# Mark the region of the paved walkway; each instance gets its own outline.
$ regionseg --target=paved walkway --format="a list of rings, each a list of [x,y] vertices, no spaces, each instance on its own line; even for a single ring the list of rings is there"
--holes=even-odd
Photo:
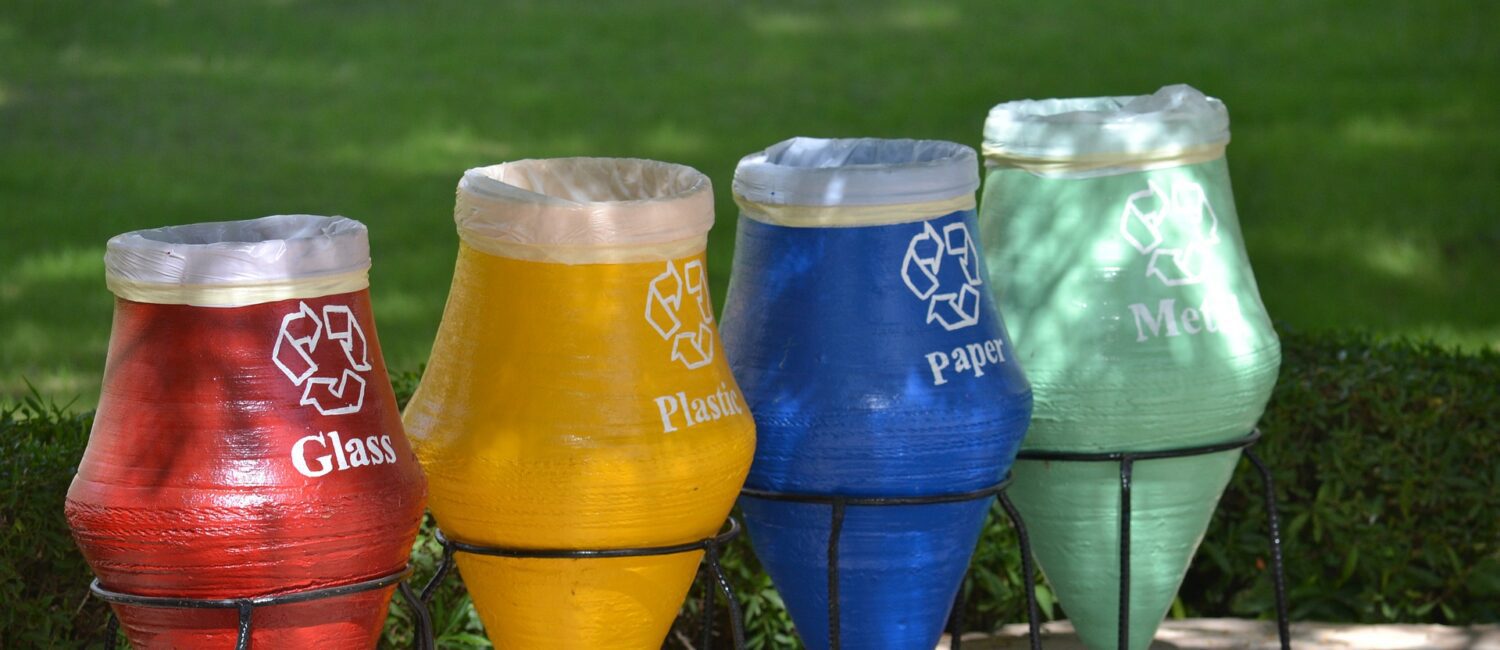
[[[1292,629],[1294,650],[1500,650],[1500,625],[1457,627],[1434,625],[1357,625],[1314,623],[1294,623]],[[1150,650],[1279,650],[1279,644],[1274,622],[1231,619],[1192,619],[1164,622]],[[996,636],[965,634],[962,650],[1025,650],[1029,648],[1025,624],[1006,625]],[[1073,633],[1069,623],[1062,621],[1044,624],[1042,643],[1044,650],[1086,650]],[[938,650],[950,650],[949,640],[945,637]]]

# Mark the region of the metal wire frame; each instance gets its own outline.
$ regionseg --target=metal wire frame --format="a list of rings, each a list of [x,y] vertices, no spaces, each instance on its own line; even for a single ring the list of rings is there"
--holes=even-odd
[[[254,608],[331,598],[395,585],[416,614],[415,649],[432,650],[435,644],[428,605],[437,588],[454,566],[453,555],[460,552],[497,557],[544,559],[590,559],[665,555],[703,550],[707,567],[729,609],[735,648],[744,648],[743,617],[720,561],[720,548],[743,532],[739,522],[730,517],[726,532],[694,542],[667,546],[617,549],[522,549],[481,546],[447,539],[439,529],[435,535],[445,551],[437,570],[418,595],[403,580],[413,572],[410,565],[395,573],[354,584],[268,596],[220,599],[197,599],[133,595],[107,590],[95,579],[89,587],[92,593],[106,602],[147,607],[198,609],[237,609],[239,617],[236,650],[249,650]],[[1016,459],[1058,462],[1120,462],[1121,496],[1119,618],[1118,645],[1123,650],[1129,648],[1130,556],[1133,469],[1134,462],[1204,455],[1242,448],[1261,476],[1267,513],[1279,638],[1283,650],[1291,649],[1279,516],[1270,468],[1249,448],[1262,436],[1258,430],[1237,441],[1172,449],[1134,452],[1069,452],[1030,450],[1021,452]],[[926,496],[868,497],[791,493],[745,489],[742,496],[769,500],[830,504],[831,524],[828,547],[829,639],[831,650],[840,650],[839,547],[847,507],[911,506],[961,502],[996,496],[1018,532],[1026,590],[1031,649],[1040,650],[1040,616],[1034,588],[1034,566],[1028,534],[1018,511],[1004,492],[1012,480],[1009,476],[995,485],[966,493]],[[705,649],[712,641],[713,618],[709,613],[711,592],[705,587],[703,639]],[[105,648],[114,650],[118,620],[112,615],[107,626]],[[961,618],[954,625],[951,648],[961,650]],[[955,604],[955,612],[963,606],[961,589]]]
[[[844,520],[848,507],[918,506],[973,501],[997,496],[1016,529],[1024,545],[1029,543],[1023,520],[1004,492],[1012,478],[1008,475],[1003,480],[991,486],[963,493],[925,496],[853,496],[782,492],[747,488],[741,491],[742,497],[776,501],[828,504],[831,511],[831,525],[827,550],[828,565],[827,582],[829,609],[829,646],[831,650],[841,650],[841,632],[839,548]],[[1026,589],[1032,650],[1040,650],[1038,608],[1034,589]],[[1034,569],[1029,552],[1022,552],[1023,573],[1028,586],[1034,581]],[[956,650],[960,648],[959,632],[954,632],[952,647]],[[962,605],[962,589],[955,602],[957,607]]]
[[[1029,635],[1029,647],[1033,650],[1040,650],[1040,627],[1041,615],[1035,591],[1035,567],[1030,548],[1030,538],[1019,511],[1002,488],[997,494],[999,502],[1015,528],[1021,553],[1024,587],[1023,591],[1027,597],[1027,608]],[[953,609],[954,613],[950,621],[950,650],[962,650],[962,636],[965,627],[962,612],[965,605],[964,592],[961,587],[956,597]]]
[[[90,591],[97,597],[112,604],[157,608],[188,609],[233,609],[238,611],[236,650],[249,650],[253,629],[253,612],[256,608],[305,602],[338,597],[382,588],[395,584],[403,597],[416,613],[417,628],[413,646],[419,650],[432,650],[433,644],[430,618],[426,608],[404,580],[413,573],[412,565],[407,564],[402,570],[383,576],[351,584],[272,595],[236,598],[211,599],[147,596],[117,592],[104,588],[96,577],[90,585]],[[119,621],[112,613],[106,626],[105,649],[115,649]]]
[[[1128,650],[1129,638],[1131,531],[1133,469],[1136,462],[1212,454],[1241,448],[1262,477],[1263,495],[1267,512],[1269,539],[1271,550],[1278,631],[1282,650],[1291,650],[1288,610],[1284,574],[1281,532],[1273,481],[1269,468],[1250,448],[1262,437],[1258,428],[1242,438],[1227,442],[1152,451],[1082,452],[1066,452],[1042,450],[1022,450],[1016,459],[1056,462],[1118,462],[1120,466],[1120,582],[1118,594],[1119,620],[1117,643],[1120,650]],[[1022,554],[1031,555],[1029,544],[1023,542]],[[1034,590],[1034,586],[1028,582],[1028,590]],[[1033,640],[1037,633],[1033,626]]]
[[[494,557],[533,559],[595,559],[670,555],[703,550],[707,571],[723,597],[730,616],[732,640],[736,650],[745,648],[743,618],[739,604],[720,562],[720,548],[742,533],[742,526],[732,517],[727,520],[727,529],[717,535],[692,542],[664,546],[610,549],[527,549],[487,546],[462,542],[447,538],[440,529],[435,531],[436,540],[443,546],[443,555],[436,571],[417,597],[423,612],[445,577],[454,567],[454,555],[459,552]],[[711,591],[706,586],[703,598],[703,613],[704,619],[702,635],[704,648],[708,648],[713,639],[713,617],[710,612]]]

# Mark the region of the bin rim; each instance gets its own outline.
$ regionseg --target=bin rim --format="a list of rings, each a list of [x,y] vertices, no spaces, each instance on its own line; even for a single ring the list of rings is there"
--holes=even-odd
[[[360,290],[368,287],[368,271],[371,264],[367,229],[362,223],[345,217],[287,213],[246,220],[195,223],[131,231],[116,236],[107,241],[104,258],[107,286],[119,297],[140,302],[210,306],[238,306],[296,297],[306,298]]]
[[[869,206],[926,203],[973,195],[979,186],[977,153],[968,146],[943,140],[793,137],[741,158],[734,174],[733,191],[738,200],[761,204],[831,207],[842,206]]]
[[[712,183],[701,171],[685,165],[637,158],[572,157],[544,159],[526,159],[468,169],[459,182],[453,218],[464,243],[491,254],[532,259],[595,261],[600,256],[622,262],[618,253],[625,251],[625,258],[654,257],[650,249],[663,246],[678,252],[695,246],[701,250],[714,221]]]
[[[1168,85],[1149,95],[1092,97],[1010,101],[993,106],[984,124],[984,151],[988,165],[1011,161],[1069,161],[1111,156],[1123,159],[1167,156],[1186,151],[1215,151],[1221,155],[1230,138],[1228,110],[1223,102],[1185,84]]]

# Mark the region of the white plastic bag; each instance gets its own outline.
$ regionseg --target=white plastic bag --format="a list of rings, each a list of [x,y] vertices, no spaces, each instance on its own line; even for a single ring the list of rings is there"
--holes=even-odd
[[[349,218],[309,215],[275,215],[252,220],[200,223],[127,232],[108,240],[105,257],[107,285],[118,297],[138,302],[216,307],[234,307],[294,298],[308,298],[366,289],[370,260],[367,227]]]

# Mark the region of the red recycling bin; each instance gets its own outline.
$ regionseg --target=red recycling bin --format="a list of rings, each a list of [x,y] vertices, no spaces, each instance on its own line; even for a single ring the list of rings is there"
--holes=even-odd
[[[378,343],[367,290],[368,244],[365,226],[348,219],[298,215],[137,231],[110,240],[106,256],[107,280],[117,299],[101,398],[90,440],[66,499],[66,515],[77,543],[105,590],[131,595],[193,599],[227,599],[292,594],[362,582],[403,572],[422,515],[426,482],[406,441]],[[252,648],[373,648],[394,586],[361,593],[253,609]],[[237,610],[153,607],[115,603],[113,609],[136,648],[233,648],[237,637]]]

